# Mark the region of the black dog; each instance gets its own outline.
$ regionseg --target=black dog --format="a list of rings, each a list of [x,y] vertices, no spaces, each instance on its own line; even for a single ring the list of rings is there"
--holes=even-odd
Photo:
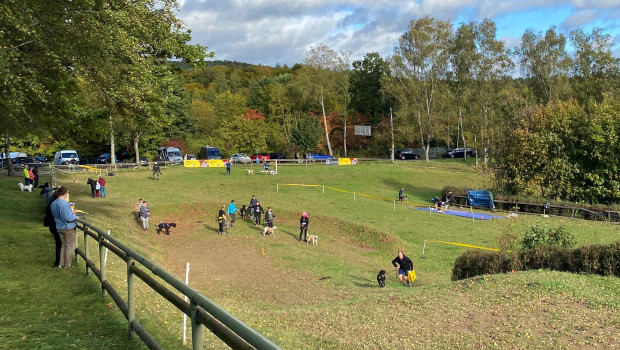
[[[166,235],[169,235],[169,231],[170,227],[176,227],[176,223],[161,223],[159,224],[158,225],[157,234],[160,234],[161,231],[164,230],[166,231]]]
[[[378,282],[380,287],[383,288],[385,285],[385,275],[386,271],[385,270],[381,270],[377,276],[377,280]]]
[[[240,211],[240,214],[242,219],[246,219],[248,218],[247,207],[244,205],[243,205]]]

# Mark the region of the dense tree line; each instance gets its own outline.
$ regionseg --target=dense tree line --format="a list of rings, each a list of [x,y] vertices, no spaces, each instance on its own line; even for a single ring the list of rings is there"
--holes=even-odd
[[[619,194],[616,158],[620,85],[619,62],[611,53],[612,39],[599,28],[587,33],[579,29],[565,36],[552,27],[542,34],[527,29],[518,48],[509,51],[497,37],[494,21],[467,22],[454,27],[451,23],[427,17],[411,21],[392,54],[386,57],[369,52],[360,60],[351,62],[349,52],[338,52],[323,44],[311,48],[301,64],[271,67],[233,62],[205,62],[201,59],[209,55],[204,47],[187,45],[189,34],[174,16],[175,1],[74,1],[70,5],[58,1],[29,2],[10,0],[0,5],[3,23],[14,24],[0,34],[4,48],[0,62],[2,66],[0,103],[6,120],[2,125],[7,148],[11,137],[22,147],[51,144],[55,147],[68,146],[97,152],[116,143],[151,155],[158,146],[169,143],[182,146],[187,153],[195,153],[202,145],[218,146],[226,156],[236,152],[287,152],[320,150],[336,156],[385,156],[393,143],[397,147],[423,147],[427,162],[431,146],[471,147],[477,150],[476,163],[494,170],[495,187],[510,193],[538,191],[542,196],[583,201],[618,201]],[[371,137],[354,135],[354,125],[371,126]]]

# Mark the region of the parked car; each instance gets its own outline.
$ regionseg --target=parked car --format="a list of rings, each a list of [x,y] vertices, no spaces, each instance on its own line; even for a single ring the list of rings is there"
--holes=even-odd
[[[96,163],[99,164],[106,164],[111,163],[111,153],[103,153],[96,159]],[[118,163],[118,159],[119,158],[115,157],[115,163]]]
[[[16,157],[12,159],[12,163],[15,164],[28,164],[41,163],[40,159],[39,159],[35,157],[23,156],[19,156],[21,157]]]
[[[286,155],[283,153],[269,153],[270,159],[286,159]]]
[[[401,150],[396,150],[394,155],[394,159],[399,159],[403,160],[408,159],[417,159],[421,156],[420,155],[411,150],[405,149]]]
[[[231,161],[234,163],[249,163],[252,161],[251,158],[246,155],[242,153],[236,153],[231,156]]]
[[[261,162],[265,160],[270,160],[270,157],[268,153],[260,153],[256,154],[256,153],[250,157],[252,161],[256,161],[256,160],[258,156],[259,161]]]
[[[463,148],[455,148],[449,150],[443,154],[444,159],[445,158],[464,158],[465,156],[465,152],[467,152],[467,157],[471,157],[475,156],[475,151],[470,148],[465,149]]]
[[[308,159],[321,160],[330,159],[334,158],[331,156],[316,152],[312,152],[308,157]]]
[[[80,159],[76,151],[74,150],[62,150],[57,152],[56,153],[54,159],[54,164],[57,165],[68,165],[72,164],[75,165],[79,165],[80,163]]]

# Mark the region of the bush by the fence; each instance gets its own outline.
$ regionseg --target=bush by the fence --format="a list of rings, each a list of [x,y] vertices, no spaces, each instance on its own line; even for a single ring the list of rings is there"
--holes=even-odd
[[[596,245],[584,246],[574,249],[547,246],[510,253],[506,252],[493,252],[478,250],[470,250],[458,257],[455,262],[452,274],[452,280],[457,280],[469,278],[480,275],[502,273],[508,272],[512,270],[519,270],[524,271],[529,270],[546,269],[577,273],[586,273],[620,277],[620,241],[609,245]]]
[[[510,254],[503,252],[493,252],[478,250],[469,250],[457,258],[452,273],[452,280],[458,280],[473,277],[479,275],[503,273],[513,270],[513,260]]]

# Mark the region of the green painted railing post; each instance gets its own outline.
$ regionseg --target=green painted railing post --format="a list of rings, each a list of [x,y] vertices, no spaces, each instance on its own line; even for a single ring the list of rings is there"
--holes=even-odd
[[[190,312],[192,332],[192,346],[193,350],[203,350],[203,338],[204,332],[203,327],[198,318],[199,316],[197,308],[197,304],[195,302],[193,298],[190,301]]]
[[[100,271],[101,278],[101,282],[102,296],[106,296],[106,291],[103,285],[103,282],[106,281],[106,276],[105,255],[105,248],[102,243],[104,239],[102,235],[100,234],[98,235],[99,249]]]
[[[87,260],[89,259],[89,255],[88,232],[89,228],[85,226],[83,231],[84,235],[84,248],[85,260]],[[86,271],[85,271],[88,276],[90,273],[89,267],[88,264],[85,264]]]
[[[127,297],[128,299],[127,303],[128,309],[128,316],[129,334],[130,338],[133,334],[133,330],[131,324],[133,320],[134,322],[135,316],[135,296],[134,279],[134,275],[130,268],[135,264],[132,257],[128,257],[127,262],[127,287],[128,293]]]

